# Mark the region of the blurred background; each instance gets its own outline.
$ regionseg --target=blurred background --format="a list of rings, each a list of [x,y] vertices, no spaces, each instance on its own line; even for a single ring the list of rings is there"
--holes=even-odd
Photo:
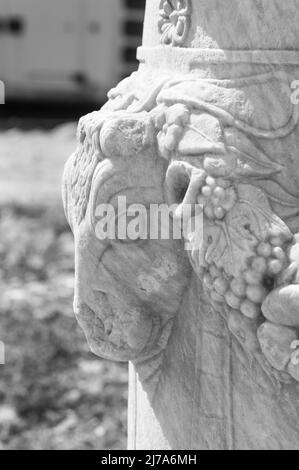
[[[106,92],[127,75],[137,69],[136,49],[141,43],[145,0],[0,0],[0,79],[5,83],[7,104],[0,106],[0,340],[5,343],[5,365],[0,365],[0,450],[29,449],[125,449],[126,442],[127,366],[101,360],[90,353],[83,334],[77,325],[72,312],[73,282],[73,239],[64,217],[60,193],[61,177],[64,163],[75,147],[76,122],[81,115],[99,108],[106,99]]]

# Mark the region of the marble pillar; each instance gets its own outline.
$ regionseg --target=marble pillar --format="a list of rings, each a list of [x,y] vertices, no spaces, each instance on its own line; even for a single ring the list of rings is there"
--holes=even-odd
[[[66,165],[63,183],[63,197],[66,214],[74,233],[76,269],[74,312],[94,353],[109,360],[130,361],[129,409],[129,449],[299,449],[299,272],[299,132],[298,128],[299,78],[299,0],[147,0],[143,45],[138,51],[139,70],[109,92],[107,105],[81,119],[78,128],[78,146]],[[152,205],[166,210],[156,221],[159,236],[153,236]],[[149,223],[138,232],[135,216],[138,210]],[[106,237],[102,237],[103,220],[115,226]],[[168,237],[162,236],[160,229],[167,219],[171,228]],[[126,198],[125,206],[119,207],[119,197]]]

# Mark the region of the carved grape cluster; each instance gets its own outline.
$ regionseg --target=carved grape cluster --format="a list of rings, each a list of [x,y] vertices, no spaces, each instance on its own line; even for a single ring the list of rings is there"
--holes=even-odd
[[[291,361],[292,353],[292,343],[297,341],[299,336],[296,327],[284,326],[281,318],[282,324],[274,323],[263,315],[261,306],[272,290],[279,286],[282,274],[291,263],[287,254],[291,245],[291,241],[284,241],[278,236],[270,236],[256,245],[255,255],[249,259],[247,269],[243,271],[241,276],[237,278],[228,275],[223,268],[218,267],[213,263],[201,269],[201,276],[204,287],[208,292],[213,305],[223,310],[222,304],[228,308],[228,315],[227,320],[229,328],[250,354],[254,354],[259,358],[263,352],[270,370],[275,371],[281,381],[288,381],[294,379],[299,382],[299,368]]]
[[[277,279],[281,272],[286,268],[288,261],[285,251],[282,247],[283,241],[276,237],[266,241],[261,242],[257,245],[255,256],[248,260],[248,266],[241,276],[237,278],[230,276],[222,269],[213,264],[203,269],[203,283],[211,292],[211,296],[214,301],[225,303],[229,307],[233,309],[240,310],[244,316],[251,319],[255,319],[261,315],[261,304],[269,293],[277,283]]]
[[[229,210],[231,210],[236,202],[237,198],[235,190],[228,181],[220,178],[216,179],[208,175],[205,182],[201,189],[201,193],[198,198],[197,203],[203,206],[203,210],[205,215],[208,219],[215,219],[222,220],[225,216]]]

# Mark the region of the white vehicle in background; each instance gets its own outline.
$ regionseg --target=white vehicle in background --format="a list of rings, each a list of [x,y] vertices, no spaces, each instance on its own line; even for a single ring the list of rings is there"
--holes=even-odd
[[[66,100],[69,96],[70,100],[103,100],[107,91],[123,77],[129,74],[137,68],[136,49],[141,43],[145,0],[0,0],[0,80],[5,83],[6,99],[45,99]]]

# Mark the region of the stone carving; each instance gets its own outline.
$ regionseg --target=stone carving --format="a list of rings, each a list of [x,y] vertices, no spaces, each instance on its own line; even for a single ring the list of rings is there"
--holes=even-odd
[[[191,0],[162,0],[160,4],[160,18],[158,23],[159,31],[161,34],[161,43],[163,44],[175,46],[183,46],[190,29],[191,21]]]
[[[291,359],[291,341],[284,347],[277,344],[273,352],[272,329],[267,330],[268,324],[262,325],[261,305],[270,291],[286,282],[286,274],[281,274],[290,262],[286,255],[294,242],[293,236],[288,227],[272,210],[267,193],[255,185],[256,181],[265,177],[269,178],[283,171],[283,167],[259,150],[249,139],[249,135],[272,138],[289,134],[297,125],[298,119],[294,109],[290,120],[279,129],[268,131],[251,127],[219,108],[194,97],[211,95],[220,91],[212,83],[188,80],[188,93],[185,82],[167,85],[158,97],[158,102],[166,102],[169,106],[162,117],[163,131],[158,136],[159,146],[162,156],[174,161],[167,170],[166,181],[171,191],[169,202],[176,202],[176,186],[180,187],[190,181],[183,204],[197,202],[204,207],[204,240],[200,249],[193,248],[191,255],[192,265],[201,279],[217,309],[223,310],[223,303],[232,311],[226,313],[229,329],[249,348],[248,352],[260,360],[260,348],[275,369],[284,371]],[[189,163],[181,164],[182,155],[188,156],[193,155],[200,158],[194,169]],[[284,196],[285,204],[296,210],[298,202],[285,192]],[[295,330],[290,334],[288,328],[281,327],[280,336],[288,333],[293,341],[298,340]],[[292,377],[298,377],[294,367],[289,366]],[[251,345],[249,339],[255,330],[257,336]],[[236,310],[240,311],[250,322],[236,314]],[[279,323],[289,325],[288,321],[280,318]],[[261,84],[266,77],[258,77]]]
[[[143,423],[153,419],[154,433],[166,440],[148,443],[148,437],[144,438],[147,446],[167,446],[177,449],[276,449],[299,448],[298,365],[299,314],[298,233],[299,211],[297,139],[299,116],[297,108],[285,94],[293,81],[290,70],[259,70],[239,77],[217,78],[166,71],[158,76],[144,67],[109,92],[109,101],[101,110],[81,119],[78,130],[78,148],[66,165],[63,190],[65,211],[74,233],[76,249],[75,313],[94,353],[109,359],[132,362],[140,385],[147,395],[141,399],[146,413],[139,409],[141,435]],[[185,240],[117,239],[102,241],[96,237],[97,206],[108,202],[115,205],[118,195],[125,195],[130,203],[137,203],[149,208],[152,203],[178,204],[173,217],[178,224],[186,204],[200,204],[203,210],[202,229],[199,234],[184,232]],[[174,2],[163,2],[166,17],[174,6]],[[221,51],[212,51],[212,57],[221,56]],[[244,55],[259,56],[247,50]]]

